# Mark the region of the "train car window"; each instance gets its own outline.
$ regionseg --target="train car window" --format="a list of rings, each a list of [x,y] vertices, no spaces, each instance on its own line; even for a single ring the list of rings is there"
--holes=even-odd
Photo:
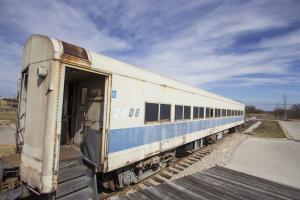
[[[199,117],[199,107],[193,107],[193,119],[198,119]]]
[[[221,117],[221,109],[216,109],[216,117]]]
[[[171,119],[171,105],[169,104],[160,104],[160,121],[170,121]]]
[[[222,117],[225,117],[226,115],[226,110],[224,109],[222,109]]]
[[[145,106],[145,122],[153,122],[158,121],[158,120],[159,104],[151,103],[146,103]]]
[[[184,119],[191,119],[191,106],[184,106]]]
[[[204,108],[203,107],[199,107],[199,118],[204,118]]]
[[[210,118],[210,108],[206,108],[206,118]]]
[[[178,120],[183,119],[183,106],[175,105],[175,120]]]
[[[213,118],[214,116],[214,109],[212,107],[210,110],[210,117]]]
[[[227,116],[230,116],[230,110],[227,109]]]
[[[82,87],[80,93],[81,91],[80,98],[80,104],[81,106],[85,106],[87,102],[87,88],[86,87]]]

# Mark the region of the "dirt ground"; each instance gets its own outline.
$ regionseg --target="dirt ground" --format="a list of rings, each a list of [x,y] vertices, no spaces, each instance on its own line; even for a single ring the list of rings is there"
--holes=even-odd
[[[4,124],[0,124],[0,158],[11,154],[14,153],[15,145],[15,125],[11,124],[6,124],[6,123]]]
[[[229,134],[220,141],[218,143],[211,153],[206,156],[205,157],[186,169],[173,177],[172,179],[176,179],[185,176],[190,175],[199,171],[201,171],[217,165],[222,166],[224,166],[231,158],[236,149],[243,141],[249,137],[249,136],[239,133],[232,133],[234,134]]]

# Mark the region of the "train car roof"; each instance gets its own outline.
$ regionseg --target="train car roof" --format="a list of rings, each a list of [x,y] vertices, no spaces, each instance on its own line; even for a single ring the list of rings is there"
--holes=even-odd
[[[79,61],[87,61],[82,63],[88,63],[88,67],[96,70],[105,72],[111,74],[116,74],[134,78],[139,80],[153,83],[194,93],[200,95],[224,101],[241,106],[245,105],[240,102],[229,99],[224,97],[189,85],[166,77],[157,74],[129,64],[103,55],[62,41],[51,38],[47,36],[34,34],[30,36],[26,42],[23,50],[22,67],[22,71],[30,64],[41,62],[47,60],[51,60],[55,59],[60,60],[66,55],[68,57],[77,57]]]

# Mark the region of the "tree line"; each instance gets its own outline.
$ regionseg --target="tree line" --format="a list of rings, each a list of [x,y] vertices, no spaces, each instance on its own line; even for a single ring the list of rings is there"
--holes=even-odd
[[[255,106],[251,105],[247,105],[245,109],[246,115],[255,114],[269,113],[274,115],[274,117],[279,118],[284,118],[285,114],[285,109],[281,107],[277,107],[272,111],[265,111],[261,109],[257,109]],[[288,108],[287,107],[286,114],[287,119],[300,119],[300,104],[293,104],[293,105]]]

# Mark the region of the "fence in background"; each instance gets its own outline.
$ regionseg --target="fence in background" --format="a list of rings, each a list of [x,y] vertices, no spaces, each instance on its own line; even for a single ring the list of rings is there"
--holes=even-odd
[[[15,112],[17,111],[18,103],[17,99],[11,98],[1,98],[0,101],[0,112]]]

